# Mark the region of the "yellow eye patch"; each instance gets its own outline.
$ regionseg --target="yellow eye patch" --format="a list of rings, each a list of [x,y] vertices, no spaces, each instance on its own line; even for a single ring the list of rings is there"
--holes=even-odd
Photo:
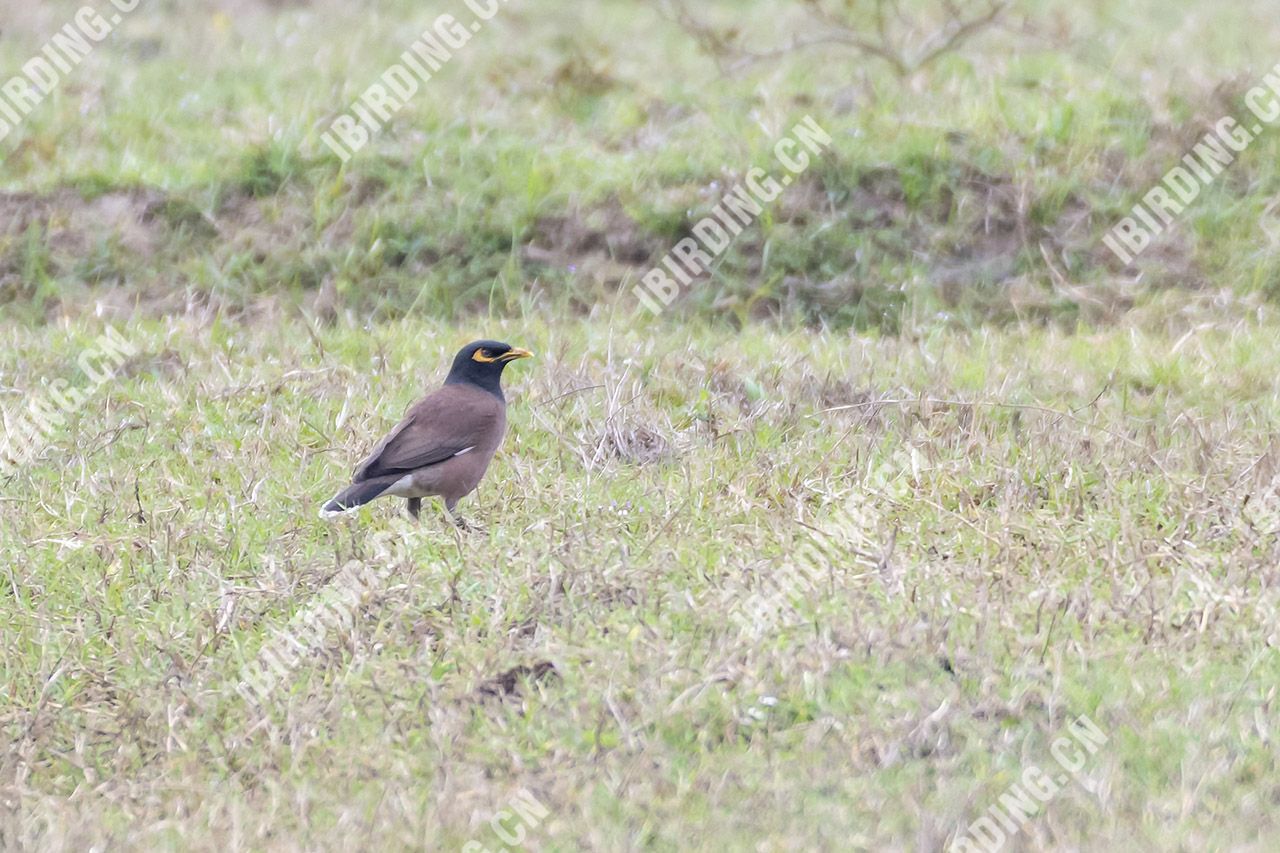
[[[495,357],[492,357],[487,355],[484,350],[479,349],[472,356],[473,360],[482,363],[489,363],[499,360]]]

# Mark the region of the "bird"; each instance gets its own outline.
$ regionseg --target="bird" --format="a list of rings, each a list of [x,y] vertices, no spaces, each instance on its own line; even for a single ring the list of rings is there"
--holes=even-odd
[[[407,499],[407,513],[417,521],[423,497],[442,497],[447,516],[458,528],[469,529],[469,525],[455,513],[457,502],[477,488],[504,436],[506,427],[506,403],[501,386],[502,373],[510,362],[534,356],[531,351],[493,340],[477,340],[463,347],[456,355],[443,385],[410,408],[402,421],[356,466],[350,485],[325,504],[320,514],[323,519],[345,513],[385,495]]]

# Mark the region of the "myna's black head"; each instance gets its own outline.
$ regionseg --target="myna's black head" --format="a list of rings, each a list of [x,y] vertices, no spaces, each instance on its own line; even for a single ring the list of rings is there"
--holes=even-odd
[[[530,351],[492,340],[481,340],[469,344],[460,350],[455,359],[445,384],[467,384],[476,386],[502,398],[500,379],[505,366],[515,360],[533,356]]]

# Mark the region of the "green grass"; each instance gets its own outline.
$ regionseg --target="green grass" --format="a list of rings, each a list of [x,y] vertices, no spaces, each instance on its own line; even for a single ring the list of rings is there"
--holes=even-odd
[[[511,4],[345,167],[318,136],[444,6],[330,3],[143,3],[0,148],[0,424],[62,380],[84,386],[76,358],[111,323],[140,350],[0,491],[0,847],[51,849],[733,849],[943,849],[1033,765],[1054,772],[1050,746],[1080,713],[1096,721],[1109,741],[1007,849],[1270,849],[1280,788],[1273,733],[1279,541],[1277,256],[1260,220],[1277,188],[1277,136],[1263,136],[1131,270],[1115,266],[1098,239],[1275,61],[1275,10],[1260,0],[1211,11],[1199,3],[1020,4],[1012,22],[908,81],[840,53],[803,54],[727,77],[649,3]],[[432,505],[416,526],[389,500],[334,522],[316,517],[365,451],[423,394],[462,343],[495,336],[539,353],[507,371],[511,431],[485,482],[461,508],[483,531],[455,534]],[[833,145],[663,318],[649,319],[629,295],[638,279],[804,114],[831,132]],[[350,627],[332,632],[260,708],[236,695],[241,668],[319,600],[351,560],[387,572]],[[19,68],[77,4],[1,2],[0,69]],[[792,24],[747,1],[700,10],[764,46]],[[512,846],[492,826],[524,790],[549,810]],[[757,595],[783,596],[786,619],[747,631],[733,617]],[[828,542],[817,583],[789,583],[815,536]],[[375,556],[380,533],[399,544],[391,560]]]
[[[1127,303],[1173,288],[1276,293],[1276,254],[1259,230],[1262,209],[1278,190],[1276,134],[1264,135],[1131,270],[1118,267],[1099,239],[1220,116],[1242,112],[1241,96],[1272,67],[1273,20],[1261,0],[1207,13],[1197,4],[1140,3],[1119,11],[1019,5],[1028,33],[997,30],[907,82],[840,52],[799,54],[739,76],[722,77],[679,28],[646,4],[614,0],[583,10],[511,3],[344,167],[318,136],[437,13],[407,2],[385,3],[376,14],[338,3],[238,4],[234,14],[155,3],[132,14],[4,144],[7,188],[48,195],[72,187],[34,217],[46,242],[101,245],[95,276],[55,251],[43,273],[55,287],[0,281],[0,298],[32,318],[73,311],[86,300],[85,284],[124,282],[143,290],[187,291],[237,311],[282,291],[302,301],[332,281],[341,307],[397,315],[418,310],[459,318],[481,307],[514,314],[534,307],[579,314],[602,302],[630,304],[629,287],[752,165],[772,165],[771,145],[799,118],[810,113],[835,137],[829,154],[719,261],[712,288],[695,289],[677,308],[685,314],[796,319],[893,330],[910,300],[957,324],[1027,319],[1113,321]],[[141,191],[200,215],[202,240],[139,203],[129,210],[140,240],[114,242],[116,220],[72,214],[94,198]],[[72,13],[75,3],[53,3],[17,16],[0,48],[5,67],[17,67]],[[789,27],[755,3],[717,9],[761,46]],[[0,270],[22,270],[27,229],[11,226],[0,238]],[[1061,273],[1099,295],[1104,305],[1061,292],[1045,254]],[[1176,64],[1159,51],[1178,44]],[[591,219],[610,211],[605,229]]]

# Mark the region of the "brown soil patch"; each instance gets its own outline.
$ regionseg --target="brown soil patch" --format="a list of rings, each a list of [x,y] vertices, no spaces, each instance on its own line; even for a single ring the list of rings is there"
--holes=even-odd
[[[566,213],[543,216],[535,223],[522,250],[523,260],[534,265],[559,268],[593,278],[604,283],[615,284],[640,268],[647,267],[669,248],[632,218],[615,197],[596,207],[588,208],[576,206]]]
[[[47,195],[27,193],[0,193],[0,263],[11,260],[13,243],[24,241],[33,228],[55,259],[64,254],[72,258],[86,254],[95,244],[104,239],[114,240],[130,251],[146,254],[153,252],[159,243],[153,210],[165,197],[155,190],[114,191],[87,200],[73,190],[63,189]]]
[[[536,683],[545,679],[558,677],[559,673],[551,662],[543,660],[530,665],[519,665],[510,669],[483,682],[476,690],[477,697],[481,699],[499,699],[520,695],[522,682]]]

